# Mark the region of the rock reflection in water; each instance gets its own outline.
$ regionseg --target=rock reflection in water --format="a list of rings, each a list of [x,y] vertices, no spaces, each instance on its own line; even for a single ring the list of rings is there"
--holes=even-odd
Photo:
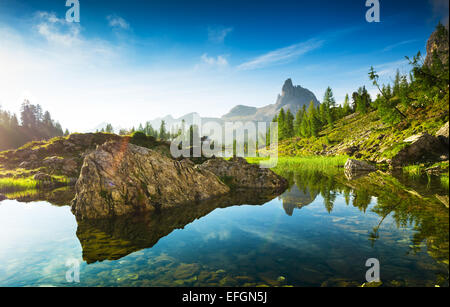
[[[151,248],[162,238],[168,235],[176,229],[182,229],[190,223],[207,215],[216,209],[239,205],[263,205],[276,197],[281,193],[276,191],[258,190],[253,189],[249,190],[237,190],[229,195],[201,202],[177,206],[164,209],[158,212],[148,212],[143,214],[115,217],[114,218],[90,220],[89,219],[77,220],[78,225],[77,236],[81,244],[83,252],[83,259],[89,264],[99,261],[110,260],[116,260],[136,251],[147,248]]]

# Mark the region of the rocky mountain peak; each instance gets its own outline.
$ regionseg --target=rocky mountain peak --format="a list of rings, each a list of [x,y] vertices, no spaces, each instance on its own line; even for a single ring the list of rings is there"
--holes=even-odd
[[[292,80],[292,79],[288,78],[285,82],[282,89],[282,96],[290,96],[294,94],[294,86]]]
[[[304,105],[308,105],[312,100],[316,106],[319,102],[315,96],[312,92],[298,85],[294,86],[291,77],[285,81],[285,82],[282,88],[282,93],[278,97],[276,104],[277,107],[280,108],[284,106],[288,106],[291,110],[291,111],[295,111],[299,108]]]

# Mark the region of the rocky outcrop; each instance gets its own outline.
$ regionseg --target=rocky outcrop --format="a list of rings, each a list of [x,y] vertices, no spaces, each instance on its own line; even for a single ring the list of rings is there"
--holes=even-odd
[[[348,159],[344,167],[347,178],[352,179],[356,178],[362,173],[366,173],[376,171],[376,167],[364,161],[361,161],[352,159]]]
[[[444,65],[448,65],[449,55],[449,38],[448,25],[447,28],[442,25],[439,25],[436,30],[436,31],[432,33],[427,43],[427,55],[425,59],[425,65],[430,66],[433,62],[433,55],[437,56]]]
[[[261,168],[257,165],[248,163],[244,158],[233,158],[228,161],[220,158],[212,159],[207,161],[201,165],[197,166],[199,169],[212,172],[228,185],[232,187],[247,188],[270,189],[285,189],[288,185],[287,180],[268,169]]]
[[[439,138],[426,133],[422,133],[424,134],[415,135],[408,138],[403,141],[407,145],[397,153],[391,160],[391,165],[394,167],[398,167],[413,163],[421,162],[426,161],[430,161],[443,160],[448,159],[448,148],[441,142]]]
[[[436,136],[445,146],[449,146],[449,122],[447,122],[444,126],[440,128],[438,132],[437,131]]]
[[[195,201],[203,200],[228,193],[230,189],[224,184],[212,173],[206,170],[193,167],[166,157],[157,152],[122,141],[123,142],[107,142],[85,157],[81,173],[75,187],[76,195],[73,203],[72,210],[76,216],[86,218],[98,218],[110,216],[118,216],[140,211],[149,211]]]
[[[292,104],[293,105],[308,105],[312,100],[316,106],[320,103],[312,92],[300,86],[294,86],[291,79],[287,79],[284,84],[282,88],[282,92],[280,96],[279,96],[277,100],[276,105],[280,108],[284,106]]]
[[[311,101],[317,106],[319,102],[314,94],[307,89],[300,86],[294,86],[291,79],[287,79],[283,85],[281,93],[274,104],[259,108],[251,107],[240,105],[234,108],[220,119],[223,121],[256,121],[271,122],[274,116],[278,114],[283,107],[284,111],[290,110],[294,114],[306,104],[307,108]]]
[[[7,198],[7,197],[0,193],[0,201],[6,200]]]

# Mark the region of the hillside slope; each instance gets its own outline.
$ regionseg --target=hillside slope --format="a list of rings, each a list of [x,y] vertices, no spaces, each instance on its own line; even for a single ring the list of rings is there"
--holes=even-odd
[[[433,135],[449,120],[448,101],[448,95],[438,103],[424,108],[415,110],[414,113],[408,114],[408,123],[400,125],[390,125],[384,124],[378,116],[377,111],[373,111],[367,114],[363,114],[355,113],[336,122],[333,127],[327,127],[320,132],[318,137],[304,138],[294,138],[280,142],[279,147],[279,154],[283,156],[299,156],[322,155],[326,156],[339,155],[346,155],[379,163],[386,162],[393,157],[402,149],[409,145],[405,140],[409,137],[423,133],[427,133]]]

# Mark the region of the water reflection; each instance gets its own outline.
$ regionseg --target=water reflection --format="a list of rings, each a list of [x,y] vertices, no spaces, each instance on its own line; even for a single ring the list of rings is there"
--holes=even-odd
[[[78,225],[77,236],[82,246],[83,252],[83,258],[88,264],[99,261],[110,260],[117,260],[133,252],[146,248],[151,248],[162,238],[168,235],[175,229],[182,229],[190,223],[207,215],[216,209],[246,204],[251,205],[263,205],[279,195],[278,191],[256,190],[238,190],[229,195],[214,199],[197,203],[183,205],[165,209],[158,212],[151,212],[143,214],[116,217],[108,219],[92,220],[77,220]]]
[[[428,253],[438,261],[448,265],[449,255],[449,228],[448,191],[442,186],[439,177],[425,177],[414,180],[399,173],[389,174],[380,172],[364,173],[349,178],[347,174],[328,176],[325,172],[310,171],[297,173],[287,173],[283,174],[289,179],[290,185],[289,190],[281,196],[286,213],[292,216],[294,208],[301,208],[313,202],[317,195],[322,195],[325,209],[331,214],[337,194],[342,194],[347,204],[356,208],[365,213],[372,201],[372,198],[376,198],[376,204],[370,211],[379,215],[379,221],[368,235],[368,239],[374,242],[380,238],[379,231],[387,217],[391,216],[395,221],[397,227],[404,227],[413,226],[415,232],[412,239],[411,252],[419,252],[422,241],[426,243]]]
[[[305,286],[357,286],[365,282],[365,261],[373,256],[382,260],[382,279],[385,286],[448,286],[449,236],[448,189],[441,185],[439,178],[426,177],[413,180],[400,174],[373,173],[348,179],[342,170],[338,172],[297,171],[282,174],[289,180],[290,188],[277,198],[280,192],[249,190],[239,191],[224,198],[183,206],[175,207],[156,213],[99,220],[76,220],[65,207],[48,207],[40,214],[48,218],[45,223],[30,227],[29,232],[34,233],[36,228],[49,231],[33,238],[34,245],[28,249],[17,240],[11,240],[12,248],[0,250],[0,285],[32,285],[49,284],[64,285],[65,266],[61,254],[83,258],[82,276],[83,286],[99,285],[112,286],[232,286],[284,285]],[[18,195],[21,202],[45,200],[59,206],[68,204],[73,192],[65,190]],[[9,229],[4,216],[0,231],[5,234],[16,231],[12,225]],[[20,226],[26,227],[29,218],[37,219],[40,208],[33,206],[33,213]],[[50,244],[52,232],[65,234],[55,242]],[[22,204],[16,204],[15,209],[18,216],[31,214],[20,209]],[[47,226],[55,218],[66,222]],[[58,231],[71,219],[72,225]],[[51,272],[44,276],[39,275],[42,271]]]

